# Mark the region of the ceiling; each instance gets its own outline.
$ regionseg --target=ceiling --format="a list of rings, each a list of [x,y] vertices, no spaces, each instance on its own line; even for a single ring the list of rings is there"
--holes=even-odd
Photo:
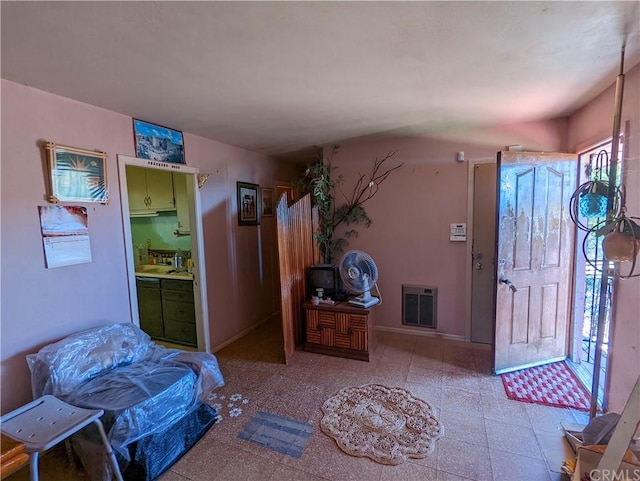
[[[518,2],[23,2],[1,2],[1,65],[3,78],[138,118],[236,146],[273,155],[362,136],[395,134],[434,135],[442,132],[559,117],[570,114],[614,82],[619,69],[621,45],[626,42],[625,70],[640,62],[640,2],[628,2]]]

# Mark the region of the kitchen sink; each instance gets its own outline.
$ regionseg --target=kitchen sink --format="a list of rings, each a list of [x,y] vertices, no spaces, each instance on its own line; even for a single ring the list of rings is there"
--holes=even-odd
[[[138,265],[135,271],[137,275],[149,277],[159,276],[165,278],[174,278],[193,279],[193,275],[182,268],[178,272],[173,266],[163,265]]]
[[[153,273],[162,274],[167,273],[170,271],[175,271],[174,267],[170,266],[145,265],[141,265],[136,267],[136,272],[149,273]]]

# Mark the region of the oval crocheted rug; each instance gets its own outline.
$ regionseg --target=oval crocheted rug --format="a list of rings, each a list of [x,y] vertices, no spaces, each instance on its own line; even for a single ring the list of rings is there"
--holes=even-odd
[[[361,457],[365,456],[381,464],[396,465],[404,462],[409,458],[424,458],[434,449],[436,440],[442,436],[443,428],[434,415],[431,407],[427,402],[413,397],[410,392],[400,388],[390,388],[380,385],[372,384],[359,387],[344,388],[323,403],[322,410],[324,414],[320,424],[322,431],[334,439],[341,450],[350,455]]]

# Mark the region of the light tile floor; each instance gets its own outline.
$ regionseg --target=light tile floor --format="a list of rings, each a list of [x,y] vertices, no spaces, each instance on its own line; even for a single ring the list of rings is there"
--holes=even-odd
[[[283,481],[358,480],[375,481],[410,480],[459,481],[471,480],[520,481],[558,481],[565,478],[550,469],[541,450],[541,440],[561,436],[559,429],[561,421],[586,423],[589,417],[580,412],[507,400],[500,378],[490,374],[491,354],[487,347],[474,344],[377,331],[377,342],[370,363],[297,351],[288,365],[283,363],[278,319],[262,325],[246,336],[218,352],[217,356],[227,385],[216,391],[218,398],[212,402],[228,402],[233,394],[239,394],[248,402],[236,401],[232,406],[242,408],[242,414],[231,418],[228,403],[222,406],[223,421],[214,427],[181,459],[160,477],[160,481]],[[238,434],[257,411],[263,411],[318,425],[323,401],[344,387],[368,384],[374,383],[403,388],[431,404],[444,427],[444,436],[436,443],[436,450],[424,459],[415,459],[398,466],[385,466],[365,458],[356,458],[345,454],[317,427],[299,459],[239,439]],[[41,479],[87,480],[86,475],[80,470],[71,468],[62,448],[43,456]],[[12,481],[28,480],[28,468],[8,478]]]

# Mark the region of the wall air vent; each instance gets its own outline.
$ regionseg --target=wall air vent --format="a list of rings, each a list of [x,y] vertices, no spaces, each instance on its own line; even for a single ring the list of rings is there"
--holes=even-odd
[[[437,287],[429,286],[402,285],[402,304],[403,308],[402,317],[402,324],[416,327],[437,328]]]

